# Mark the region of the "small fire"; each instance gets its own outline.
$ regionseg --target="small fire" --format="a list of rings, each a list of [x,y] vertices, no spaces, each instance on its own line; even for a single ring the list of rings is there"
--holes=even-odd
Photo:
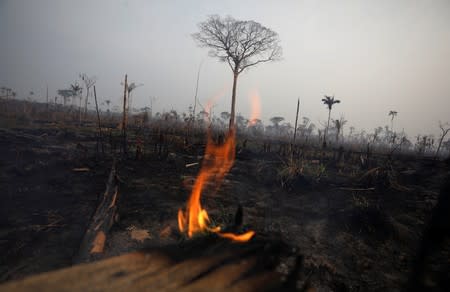
[[[186,212],[180,209],[178,213],[178,220],[179,230],[191,237],[196,233],[208,231],[215,233],[222,237],[230,239],[234,241],[244,242],[249,240],[254,236],[254,231],[250,231],[240,235],[221,232],[221,227],[211,227],[209,217],[207,211],[201,207],[200,198],[205,185],[212,182],[218,189],[225,176],[229,171],[234,163],[235,155],[235,130],[230,130],[228,133],[223,145],[216,145],[211,137],[210,133],[208,133],[208,138],[206,147],[204,160],[200,171],[195,182],[189,199],[186,208]]]

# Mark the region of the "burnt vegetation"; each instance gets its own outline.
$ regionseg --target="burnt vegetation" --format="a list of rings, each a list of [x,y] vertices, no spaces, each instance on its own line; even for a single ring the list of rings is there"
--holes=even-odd
[[[221,189],[214,193],[213,185],[206,189],[202,199],[215,225],[231,226],[237,205],[242,206],[244,229],[253,228],[257,235],[285,239],[298,248],[304,257],[302,279],[306,277],[312,286],[365,290],[406,287],[411,273],[423,275],[413,277],[414,281],[424,278],[420,285],[442,286],[442,270],[448,250],[446,229],[439,227],[448,208],[444,197],[435,209],[440,215],[433,214],[440,186],[448,172],[445,126],[441,123],[443,138],[436,143],[425,134],[414,144],[388,127],[376,129],[373,134],[351,130],[344,134],[336,126],[347,123],[343,119],[327,124],[323,131],[318,131],[308,118],[303,117],[295,130],[282,117],[272,117],[270,125],[264,125],[260,120],[251,122],[239,115],[236,121],[237,138],[236,161]],[[117,213],[112,220],[100,254],[95,259],[134,250],[149,244],[162,245],[184,240],[176,226],[176,210],[184,204],[203,159],[207,130],[218,144],[222,142],[228,130],[229,112],[212,117],[205,111],[194,116],[192,110],[184,113],[173,111],[161,113],[149,109],[117,111],[98,96],[98,109],[90,107],[82,114],[77,86],[63,105],[65,91],[51,103],[39,102],[38,96],[28,100],[2,97],[2,181],[6,188],[2,195],[2,220],[1,247],[4,252],[1,265],[3,281],[70,265],[80,257],[80,247],[99,203],[113,159],[117,161],[117,180],[120,188],[117,206]],[[71,98],[77,98],[77,105],[71,104]],[[436,242],[437,250],[429,250]],[[144,234],[133,238],[131,234]],[[293,143],[294,130],[297,138]]]
[[[82,73],[79,80],[59,90],[56,97],[38,96],[34,93],[19,97],[8,87],[1,87],[0,111],[1,183],[4,187],[0,199],[0,281],[5,282],[87,261],[93,261],[149,247],[163,247],[177,254],[175,264],[185,260],[174,247],[187,246],[190,254],[214,253],[215,245],[206,247],[204,251],[192,247],[196,241],[209,241],[200,235],[191,242],[177,229],[176,211],[185,204],[204,159],[207,132],[219,146],[232,128],[236,131],[236,161],[221,186],[207,185],[202,200],[213,226],[225,226],[225,230],[255,230],[255,241],[248,246],[258,251],[257,260],[269,249],[260,240],[281,241],[291,257],[286,262],[282,256],[276,257],[277,269],[290,268],[281,287],[292,289],[314,288],[337,291],[397,290],[408,289],[444,291],[448,286],[449,232],[449,190],[448,186],[450,143],[447,137],[450,127],[440,121],[440,138],[425,134],[410,139],[403,131],[395,131],[394,120],[401,118],[401,111],[387,111],[385,118],[390,125],[377,127],[373,131],[357,130],[343,116],[334,118],[332,109],[345,101],[345,97],[326,96],[317,98],[329,113],[324,125],[315,125],[302,110],[298,101],[295,127],[282,116],[273,116],[266,125],[259,119],[249,119],[235,112],[236,86],[239,73],[254,65],[279,59],[281,55],[277,34],[255,22],[213,16],[199,26],[200,32],[193,37],[202,46],[212,49],[211,55],[227,63],[233,71],[232,111],[215,114],[205,108],[197,112],[194,106],[180,112],[173,110],[158,113],[151,104],[142,108],[134,108],[131,95],[140,85],[124,79],[122,102],[116,104],[96,90],[97,78]],[[201,274],[191,276],[189,285],[201,280],[210,271],[202,270]],[[239,260],[233,255],[225,261],[232,263]],[[218,250],[225,248],[222,243],[214,241]],[[285,241],[294,248],[296,255],[285,245]],[[115,278],[120,278],[124,271],[116,271]],[[219,269],[215,261],[211,270]]]

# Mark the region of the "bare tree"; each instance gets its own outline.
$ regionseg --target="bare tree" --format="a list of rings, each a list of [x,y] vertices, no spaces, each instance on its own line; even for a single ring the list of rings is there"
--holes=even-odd
[[[335,124],[336,132],[336,144],[339,140],[339,137],[342,132],[342,137],[343,135],[343,130],[344,126],[347,122],[347,120],[343,117],[345,116],[341,116],[340,119],[333,120],[334,126]]]
[[[221,61],[228,63],[233,73],[233,83],[230,122],[229,126],[231,131],[235,126],[235,113],[236,91],[237,81],[239,74],[249,67],[265,62],[274,61],[280,59],[282,52],[279,42],[278,34],[271,30],[254,21],[243,21],[237,20],[231,17],[222,18],[216,15],[212,15],[206,21],[199,23],[199,32],[192,35],[199,46],[210,48],[209,56],[216,57]]]
[[[121,154],[126,155],[127,153],[127,133],[126,129],[127,125],[127,111],[126,107],[127,103],[128,83],[127,74],[125,74],[125,80],[123,84],[124,86],[123,108],[122,125],[122,137],[123,135],[122,144],[122,149],[123,153]]]
[[[84,118],[86,119],[87,114],[87,110],[88,100],[89,96],[90,88],[95,85],[96,79],[96,77],[90,77],[85,73],[81,74],[79,76],[84,83],[84,84],[86,88],[86,94],[84,112]]]
[[[300,99],[298,99],[297,104],[296,116],[294,129],[294,133],[293,140],[292,144],[295,145],[295,142],[297,133],[298,117],[299,111]]]
[[[375,128],[374,131],[373,135],[372,136],[372,142],[370,143],[374,144],[379,140],[379,136],[381,132],[382,134],[383,128],[379,126],[380,127]]]
[[[442,145],[443,140],[444,140],[446,135],[447,135],[450,130],[450,124],[448,123],[443,124],[440,120],[439,125],[439,127],[441,131],[441,134],[439,140],[438,147],[435,154],[435,158],[437,158],[439,154],[440,149]]]
[[[199,85],[200,73],[203,61],[203,59],[200,63],[197,74],[196,86],[195,91],[194,102],[193,113],[194,118],[196,114],[196,109],[198,97],[198,89]]]

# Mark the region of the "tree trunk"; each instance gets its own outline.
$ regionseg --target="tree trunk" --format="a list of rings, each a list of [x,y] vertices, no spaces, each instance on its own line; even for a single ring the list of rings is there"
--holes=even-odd
[[[86,119],[87,115],[87,109],[88,101],[89,91],[89,87],[87,86],[86,96],[85,101],[84,116],[84,119]]]
[[[232,97],[231,110],[229,126],[229,130],[231,130],[235,128],[235,111],[236,93],[237,81],[239,73],[235,72],[233,72],[233,82]]]
[[[127,73],[125,76],[124,90],[123,109],[122,126],[123,142],[122,140],[123,146],[123,154],[126,154],[127,150],[127,141],[126,132],[127,122],[126,124],[127,116],[127,111],[126,107],[127,103],[127,92],[128,88],[127,79]]]
[[[114,160],[106,186],[106,189],[94,214],[82,241],[78,252],[73,261],[77,263],[87,262],[97,258],[103,253],[107,235],[114,222],[117,221],[117,209],[118,187],[115,162]]]
[[[443,138],[441,139],[440,139],[437,150],[436,149],[435,158],[436,160],[438,157],[439,153],[442,143]]]
[[[297,107],[296,113],[295,126],[293,140],[293,144],[295,145],[296,136],[297,132],[298,119],[299,109],[299,102],[300,102],[298,98]]]
[[[439,142],[438,147],[435,154],[435,159],[437,159],[442,145],[443,139],[444,141],[445,137],[450,130],[446,130],[445,132],[444,130],[440,138]]]
[[[201,61],[199,68],[198,68],[196,84],[195,95],[194,99],[193,116],[193,117],[195,121],[196,110],[197,102],[197,98],[199,83],[200,72],[202,64],[202,62]]]
[[[329,112],[327,125],[324,135],[324,139],[323,146],[326,147],[326,143],[328,132],[330,119],[331,109],[329,109]]]
[[[80,97],[79,110],[79,126],[81,126],[81,111],[82,101],[82,97],[80,93],[79,99]]]
[[[48,90],[48,86],[47,84],[46,91],[46,105],[47,117],[47,121],[49,121],[50,114],[49,111],[49,103]]]
[[[98,127],[99,131],[98,136],[99,134],[98,138],[100,141],[102,152],[103,156],[104,154],[104,149],[103,138],[101,126],[101,121],[99,111],[97,98],[96,93],[96,88],[94,84],[94,94],[96,109],[97,116],[98,122]]]

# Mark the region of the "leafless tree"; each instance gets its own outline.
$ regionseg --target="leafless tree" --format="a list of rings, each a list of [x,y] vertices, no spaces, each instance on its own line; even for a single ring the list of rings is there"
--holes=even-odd
[[[382,134],[383,128],[379,126],[380,127],[375,128],[374,131],[373,135],[372,136],[372,142],[370,143],[374,144],[379,140],[379,136],[381,132]]]
[[[203,59],[200,63],[197,74],[196,84],[194,100],[193,114],[194,118],[196,114],[196,109],[198,98],[198,91],[199,85],[200,73],[203,62]]]
[[[297,103],[296,116],[294,128],[294,134],[292,144],[295,145],[296,136],[297,134],[298,118],[300,102],[300,99],[298,99]]]
[[[407,139],[406,133],[403,131],[398,134],[398,137],[395,133],[394,135],[395,139],[393,139],[392,146],[389,155],[391,158],[395,151],[401,152],[402,148],[406,143],[408,145],[412,143]]]
[[[343,138],[343,129],[347,121],[344,116],[341,116],[340,119],[333,120],[334,126],[335,124],[336,132],[336,143],[338,143],[339,139],[339,135],[340,137],[341,133]]]
[[[79,75],[80,79],[83,81],[86,88],[86,94],[84,112],[84,117],[86,120],[87,110],[88,100],[89,96],[90,88],[95,85],[96,81],[96,77],[90,77],[85,73]]]
[[[441,134],[439,140],[438,147],[435,154],[435,158],[437,158],[439,154],[440,148],[441,150],[442,143],[446,136],[450,130],[450,124],[448,123],[442,123],[440,120],[439,125],[439,127],[441,131]]]
[[[235,113],[236,91],[237,81],[239,74],[249,67],[262,63],[278,60],[281,58],[282,51],[279,42],[279,38],[277,33],[255,21],[245,21],[237,20],[231,17],[222,18],[216,15],[212,15],[206,21],[199,23],[199,32],[192,35],[199,46],[210,48],[209,56],[216,57],[221,61],[228,63],[233,73],[233,81],[232,98],[230,118],[230,129],[234,129],[235,125]]]

